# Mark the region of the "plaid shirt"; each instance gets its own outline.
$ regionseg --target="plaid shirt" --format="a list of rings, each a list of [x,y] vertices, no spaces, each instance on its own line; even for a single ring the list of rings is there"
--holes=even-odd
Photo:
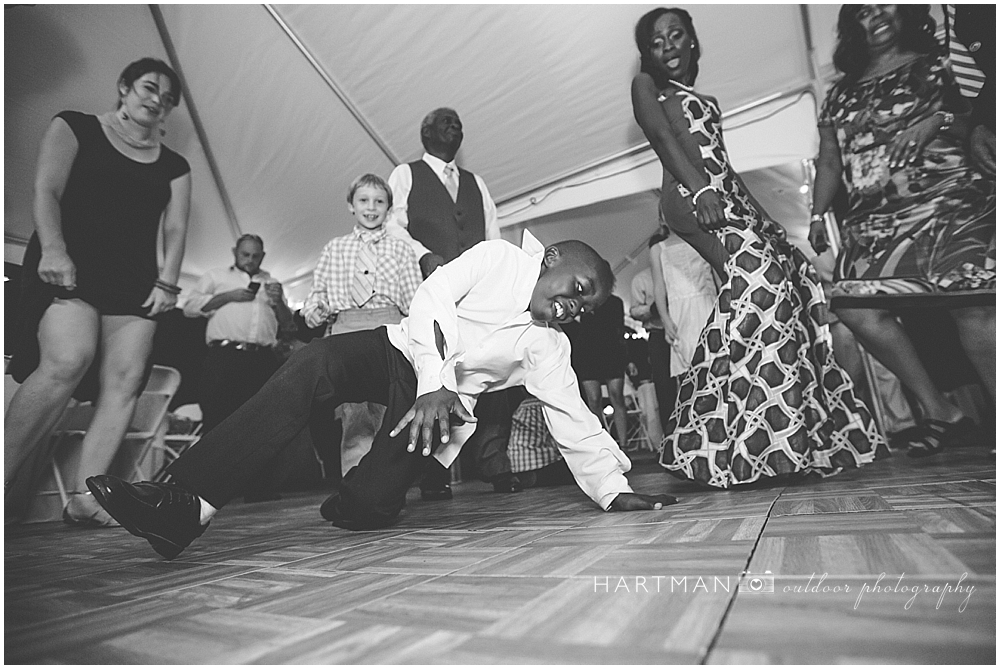
[[[518,406],[513,416],[511,432],[508,444],[508,454],[513,474],[539,469],[563,458],[545,423],[542,402],[536,398],[530,396]]]
[[[332,313],[359,308],[350,295],[356,258],[363,243],[374,243],[377,257],[375,293],[363,308],[370,309],[396,306],[404,316],[408,314],[410,303],[422,279],[415,254],[406,243],[392,236],[387,236],[385,226],[375,231],[370,231],[356,225],[350,234],[332,239],[323,249],[313,276],[312,287],[301,312],[309,327],[317,327],[326,321]]]

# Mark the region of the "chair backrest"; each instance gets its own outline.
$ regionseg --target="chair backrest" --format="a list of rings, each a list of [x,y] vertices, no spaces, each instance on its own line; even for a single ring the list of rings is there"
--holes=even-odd
[[[153,434],[157,429],[166,416],[170,401],[180,385],[181,376],[178,370],[169,367],[154,365],[149,379],[137,402],[136,408],[130,423],[127,437],[135,438]]]
[[[165,417],[170,401],[180,385],[181,376],[178,370],[169,367],[154,365],[149,379],[137,401],[136,409],[130,422],[126,438],[142,438],[153,434]],[[95,409],[91,403],[87,402],[70,407],[66,410],[54,433],[85,433],[89,428]]]

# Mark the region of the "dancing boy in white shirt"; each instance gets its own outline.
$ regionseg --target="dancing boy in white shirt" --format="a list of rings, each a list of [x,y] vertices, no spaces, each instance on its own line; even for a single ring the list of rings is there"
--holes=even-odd
[[[86,480],[97,501],[132,534],[148,539],[155,550],[171,560],[204,531],[211,517],[307,425],[311,408],[332,401],[375,401],[387,405],[386,416],[370,452],[346,476],[339,491],[322,504],[321,513],[336,526],[348,529],[372,529],[393,524],[403,506],[407,490],[423,469],[423,459],[432,454],[445,465],[452,463],[474,426],[474,404],[482,391],[522,385],[543,403],[547,424],[580,488],[604,510],[650,510],[675,502],[671,496],[633,494],[625,476],[631,463],[582,400],[570,360],[570,342],[557,326],[605,302],[615,282],[610,266],[593,249],[579,241],[560,242],[533,256],[502,240],[484,241],[433,273],[416,292],[408,318],[396,325],[318,339],[296,353],[260,392],[168,468],[177,484],[130,484],[108,475]]]

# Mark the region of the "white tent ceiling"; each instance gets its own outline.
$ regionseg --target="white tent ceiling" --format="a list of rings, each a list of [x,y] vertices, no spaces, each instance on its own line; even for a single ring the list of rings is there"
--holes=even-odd
[[[442,105],[457,108],[467,131],[459,162],[483,176],[500,207],[501,224],[511,240],[526,226],[545,242],[575,236],[594,244],[619,270],[623,295],[633,272],[645,264],[642,241],[654,229],[659,168],[632,117],[628,86],[638,64],[632,37],[633,25],[648,5],[37,5],[5,7],[5,230],[6,258],[16,257],[31,232],[31,190],[38,143],[51,116],[66,108],[102,113],[115,103],[115,78],[127,62],[149,54],[175,63],[185,80],[187,100],[168,120],[166,142],[192,162],[194,190],[183,282],[189,282],[211,267],[228,264],[234,235],[253,231],[264,236],[268,256],[264,265],[301,299],[322,245],[352,226],[344,198],[349,181],[364,171],[388,175],[394,164],[420,156],[419,123],[425,112]],[[690,7],[704,52],[698,88],[717,96],[727,115],[727,144],[751,188],[781,222],[791,224],[804,212],[801,160],[815,155],[815,85],[829,73],[836,5],[697,5]],[[811,60],[805,25],[810,25],[815,58]]]

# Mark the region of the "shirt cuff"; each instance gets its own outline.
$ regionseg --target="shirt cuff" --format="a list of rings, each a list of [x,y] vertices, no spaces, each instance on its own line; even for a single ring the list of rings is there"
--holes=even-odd
[[[614,499],[621,493],[632,493],[633,491],[623,473],[619,472],[615,472],[607,477],[599,487],[595,497],[599,505],[604,511],[608,511]]]

